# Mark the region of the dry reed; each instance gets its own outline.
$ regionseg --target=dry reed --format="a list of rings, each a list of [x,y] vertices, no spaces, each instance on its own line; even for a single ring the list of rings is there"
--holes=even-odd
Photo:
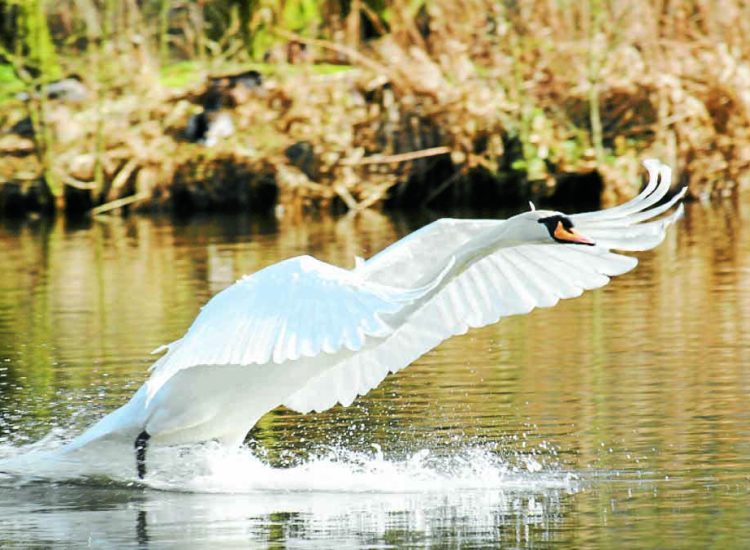
[[[67,70],[80,73],[93,93],[91,100],[77,105],[49,101],[45,114],[54,137],[46,152],[53,172],[71,191],[90,194],[92,206],[132,196],[147,198],[145,204],[171,200],[176,182],[194,179],[187,187],[211,196],[226,163],[240,167],[241,185],[256,186],[276,182],[280,203],[297,209],[339,203],[352,210],[380,204],[415,174],[428,171],[438,154],[449,160],[449,178],[425,182],[427,198],[478,169],[499,178],[508,173],[552,191],[560,174],[599,172],[605,180],[604,202],[635,193],[640,159],[655,155],[674,165],[694,196],[722,195],[747,184],[750,153],[750,3],[744,0],[637,0],[632,2],[540,0],[526,2],[475,0],[459,3],[443,0],[412,4],[390,1],[387,19],[366,2],[351,3],[360,10],[359,24],[332,2],[317,29],[298,35],[277,26],[276,40],[307,44],[315,59],[350,63],[352,70],[324,75],[314,65],[265,67],[272,73],[263,86],[231,108],[236,134],[211,149],[179,139],[203,86],[203,79],[177,90],[165,86],[159,74],[167,40],[183,54],[200,60],[204,77],[248,62],[247,52],[238,45],[246,32],[231,16],[221,37],[213,41],[200,33],[202,17],[193,3],[174,3],[187,26],[174,36],[165,36],[164,4],[150,23],[135,2],[115,3],[93,19],[73,10],[66,20],[63,9],[79,3],[63,2],[49,15],[55,29],[76,27],[75,16],[86,21],[87,48],[59,57]],[[42,170],[30,139],[6,134],[0,137],[2,181],[36,179]],[[0,125],[8,129],[24,116],[17,102],[0,103]],[[306,144],[314,159],[304,167],[284,153],[293,144]],[[365,20],[374,29],[365,41],[360,24]]]

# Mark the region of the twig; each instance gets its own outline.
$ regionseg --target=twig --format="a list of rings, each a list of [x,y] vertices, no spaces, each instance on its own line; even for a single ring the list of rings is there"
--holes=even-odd
[[[375,30],[380,36],[387,34],[387,31],[380,18],[374,10],[365,3],[361,3],[360,8],[367,18],[369,19]]]
[[[334,51],[348,57],[349,59],[369,68],[377,73],[387,75],[392,79],[392,72],[387,66],[377,62],[364,55],[352,48],[321,39],[307,38],[297,34],[278,28],[274,28],[272,32],[284,38],[306,44]]]
[[[90,215],[94,216],[118,209],[136,202],[147,199],[149,197],[148,193],[141,193],[109,202],[93,208],[89,211]]]
[[[369,157],[358,159],[343,159],[339,164],[345,166],[354,166],[376,164],[398,163],[423,158],[447,154],[451,153],[452,149],[446,146],[440,146],[416,151],[391,155],[374,155]]]
[[[334,185],[334,190],[336,193],[343,201],[350,210],[356,210],[360,208],[360,205],[345,186],[341,184]]]
[[[134,159],[129,159],[125,165],[117,174],[112,181],[111,189],[116,190],[123,186],[131,175],[133,171],[137,168],[138,164]]]
[[[462,174],[462,170],[457,170],[457,171],[441,183],[437,188],[432,191],[424,201],[424,205],[428,204],[434,199],[441,194],[453,184]]]
[[[77,179],[69,175],[64,175],[62,181],[64,184],[79,190],[93,190],[97,187],[95,182],[85,182]]]
[[[367,198],[360,202],[354,210],[357,211],[365,210],[379,201],[383,199],[388,191],[393,185],[389,185],[382,186],[370,194]]]

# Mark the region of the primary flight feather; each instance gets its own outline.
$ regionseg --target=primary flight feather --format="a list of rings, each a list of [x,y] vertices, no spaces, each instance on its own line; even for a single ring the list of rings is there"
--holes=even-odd
[[[539,307],[553,307],[558,301],[607,284],[610,278],[635,268],[638,260],[609,250],[639,251],[653,248],[663,240],[667,228],[681,215],[683,191],[664,202],[671,185],[671,169],[655,159],[644,162],[650,175],[646,188],[630,202],[608,209],[575,215],[536,209],[504,220],[438,220],[404,238],[349,271],[306,256],[287,259],[239,280],[207,302],[184,337],[156,351],[165,353],[152,365],[150,377],[126,405],[105,417],[65,447],[71,452],[102,439],[121,439],[134,442],[138,477],[145,475],[145,453],[148,444],[181,444],[216,440],[227,445],[240,445],[249,430],[263,414],[282,404],[299,412],[322,411],[339,403],[345,406],[449,337]]]

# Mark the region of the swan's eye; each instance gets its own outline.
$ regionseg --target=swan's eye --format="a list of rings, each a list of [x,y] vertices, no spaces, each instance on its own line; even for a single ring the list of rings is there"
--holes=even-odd
[[[573,229],[573,223],[568,217],[561,215],[556,215],[545,218],[539,219],[538,223],[544,223],[551,237],[556,241],[560,243],[570,243],[590,245],[595,245],[594,241],[580,234]]]
[[[560,222],[567,229],[573,226],[569,219],[563,216],[559,215],[554,215],[548,217],[537,219],[538,223],[544,224],[548,230],[551,236],[553,236],[554,232]]]

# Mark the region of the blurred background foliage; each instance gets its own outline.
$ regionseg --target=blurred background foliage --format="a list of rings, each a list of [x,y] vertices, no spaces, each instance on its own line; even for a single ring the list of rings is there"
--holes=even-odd
[[[279,203],[294,213],[311,209],[362,209],[385,204],[394,206],[514,204],[529,199],[582,204],[591,199],[613,202],[637,191],[641,158],[655,155],[676,167],[680,183],[689,183],[693,197],[727,195],[746,184],[750,150],[750,4],[747,0],[639,0],[625,3],[612,0],[470,0],[460,3],[443,0],[197,0],[0,0],[0,206],[7,213],[30,210],[113,211],[123,207],[266,210]],[[190,132],[200,122],[208,133],[197,137]]]

